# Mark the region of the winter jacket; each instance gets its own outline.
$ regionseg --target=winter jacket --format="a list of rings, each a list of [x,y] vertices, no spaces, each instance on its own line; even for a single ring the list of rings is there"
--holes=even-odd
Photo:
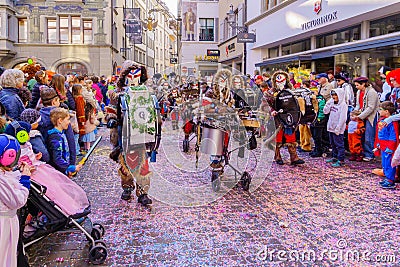
[[[42,158],[39,160],[46,162],[46,163],[50,163],[50,157],[49,153],[45,144],[45,142],[39,130],[31,130],[29,133],[30,139],[29,143],[30,142],[32,146],[33,152],[36,154],[40,152],[42,153]]]
[[[365,93],[363,99],[363,105],[362,112],[358,117],[363,120],[367,119],[370,123],[372,125],[374,125],[374,121],[377,115],[377,113],[379,109],[379,102],[380,104],[378,93],[370,86],[365,89]],[[355,110],[360,110],[360,103],[359,99],[360,94],[360,90],[358,90],[356,98],[357,104]]]
[[[50,164],[55,168],[66,175],[70,172],[76,172],[76,165],[71,163],[71,157],[69,148],[67,138],[63,130],[62,132],[55,128],[48,131],[48,135],[47,144],[51,159]]]
[[[25,110],[25,108],[22,101],[18,95],[18,93],[19,89],[15,88],[10,88],[4,87],[0,92],[0,102],[4,105],[6,112],[7,116],[13,119],[14,120],[19,120],[20,118],[21,113]]]
[[[67,101],[67,105],[69,109],[70,110],[71,110],[75,111],[76,109],[76,104],[74,98],[72,94],[69,90],[66,91]]]
[[[345,90],[346,102],[348,106],[354,106],[354,94],[353,87],[349,84],[345,82],[340,86],[337,88],[343,88]]]
[[[39,101],[40,97],[40,86],[43,86],[44,84],[38,82],[33,86],[32,93],[32,99],[28,107],[31,108],[36,109],[36,107]]]
[[[336,92],[338,96],[338,102],[339,103],[335,104],[333,98],[329,99],[326,104],[324,108],[324,114],[330,114],[327,126],[327,130],[338,135],[343,134],[346,128],[346,124],[348,107],[346,101],[345,91],[341,88],[336,88],[338,89],[331,90]]]
[[[333,88],[332,84],[328,82],[323,85],[318,85],[318,94],[322,95],[325,99],[326,100],[328,101],[331,97],[330,93]]]
[[[39,123],[39,129],[46,143],[48,142],[48,132],[49,130],[54,128],[54,125],[51,123],[50,118],[50,111],[56,107],[51,106],[49,107],[44,107],[40,110],[41,120]],[[72,128],[70,124],[68,128],[65,132],[66,137],[68,142],[68,145],[70,153],[70,161],[72,165],[75,165],[76,161],[76,153],[75,142],[74,133]],[[51,154],[50,150],[49,153]]]
[[[78,123],[79,130],[79,134],[82,135],[86,134],[85,133],[85,124],[84,124],[86,119],[85,118],[85,101],[82,95],[80,95],[75,98],[76,108],[76,115]]]
[[[98,85],[101,91],[102,96],[103,94],[103,98],[102,102],[106,103],[107,101],[107,92],[108,90],[106,86],[101,83],[98,83]]]

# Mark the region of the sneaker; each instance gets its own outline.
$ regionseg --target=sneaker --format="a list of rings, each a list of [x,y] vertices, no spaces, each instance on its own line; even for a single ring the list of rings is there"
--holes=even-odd
[[[386,181],[386,179],[384,179],[380,181],[379,184],[379,185],[383,185]]]
[[[368,157],[364,157],[363,160],[365,162],[370,162],[374,160],[374,158]]]
[[[124,190],[122,194],[121,195],[121,199],[124,200],[129,200],[131,198],[132,188],[125,188],[122,190]]]
[[[334,163],[338,161],[339,160],[335,158],[331,158],[331,159],[326,160],[326,163]]]
[[[385,179],[382,184],[380,182],[380,186],[384,189],[395,189],[396,187],[395,183],[392,182],[387,179]]]
[[[351,154],[350,158],[349,156],[349,161],[356,161],[357,160],[357,156],[355,154]]]
[[[146,206],[152,204],[152,200],[150,198],[149,199],[147,194],[143,194],[139,196],[138,199],[138,203],[143,204],[141,205]]]
[[[337,160],[337,161],[331,164],[332,167],[336,168],[344,166],[344,162],[342,161]]]

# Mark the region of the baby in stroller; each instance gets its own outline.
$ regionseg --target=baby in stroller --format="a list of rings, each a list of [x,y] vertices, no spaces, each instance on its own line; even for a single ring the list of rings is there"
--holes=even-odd
[[[92,263],[97,263],[104,262],[107,255],[107,251],[104,242],[99,240],[104,233],[104,228],[99,224],[92,224],[86,216],[91,212],[90,205],[84,190],[67,176],[44,162],[40,161],[40,153],[35,154],[29,141],[30,124],[22,121],[14,121],[6,127],[5,133],[15,137],[21,145],[21,154],[19,162],[23,162],[33,168],[31,179],[32,183],[28,203],[27,221],[24,217],[25,226],[24,235],[24,246],[26,247],[38,241],[49,234],[64,228],[69,225],[73,225],[77,227],[86,235],[88,240],[92,242],[89,257]],[[80,223],[84,224],[87,229],[81,226]],[[102,253],[92,252],[93,249]],[[83,221],[89,221],[85,224]]]

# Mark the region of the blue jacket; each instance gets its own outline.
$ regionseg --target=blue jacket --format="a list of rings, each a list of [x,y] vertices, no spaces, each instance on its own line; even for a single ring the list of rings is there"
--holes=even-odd
[[[29,142],[31,143],[34,153],[36,154],[40,152],[42,153],[42,158],[39,160],[46,162],[46,163],[50,163],[50,157],[49,153],[45,144],[45,142],[42,136],[39,131],[38,133],[33,136],[31,136],[32,130],[30,133],[30,140]]]
[[[5,107],[7,116],[13,119],[14,120],[18,120],[20,119],[20,115],[25,109],[24,105],[23,105],[22,101],[18,95],[18,89],[14,88],[3,88],[0,92],[0,101],[4,106]]]
[[[76,109],[76,104],[73,96],[71,92],[67,89],[66,88],[67,103],[69,110],[71,110],[75,111]]]
[[[56,107],[51,106],[49,107],[44,107],[40,110],[41,120],[39,124],[39,129],[45,141],[45,143],[48,143],[48,131],[54,128],[54,126],[51,122],[50,117],[50,111]],[[74,134],[74,133],[70,124],[68,128],[65,132],[66,137],[68,142],[68,145],[70,153],[70,161],[71,165],[75,165],[76,161],[76,152]],[[49,153],[51,154],[50,150]]]
[[[51,159],[50,164],[59,171],[68,175],[69,172],[75,172],[76,168],[74,164],[71,164],[68,143],[66,136],[63,131],[61,132],[55,128],[48,131],[48,135],[47,144]]]
[[[36,108],[37,104],[40,98],[40,86],[41,86],[44,84],[37,82],[34,86],[32,90],[32,99],[30,103],[29,104],[29,108],[37,109]]]

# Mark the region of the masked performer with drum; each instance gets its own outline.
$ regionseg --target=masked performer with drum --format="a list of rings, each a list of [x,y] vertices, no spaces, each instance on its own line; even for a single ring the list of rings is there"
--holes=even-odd
[[[140,120],[140,112],[135,112],[128,109],[128,102],[131,101],[134,95],[130,90],[131,86],[137,86],[144,83],[147,79],[146,69],[137,65],[132,60],[128,60],[124,62],[120,77],[117,84],[117,89],[111,95],[111,103],[114,104],[117,111],[115,116],[110,112],[107,117],[108,121],[107,125],[111,130],[111,141],[114,147],[110,155],[111,158],[119,163],[120,167],[118,172],[121,179],[121,185],[123,189],[121,199],[126,200],[130,200],[132,191],[135,189],[134,178],[136,183],[136,193],[139,203],[145,206],[152,204],[152,200],[148,197],[148,193],[150,185],[150,174],[148,160],[148,154],[146,150],[147,143],[143,142],[132,145],[127,145],[131,142],[129,134],[132,124],[137,124],[137,120]]]
[[[272,79],[273,88],[268,92],[266,92],[267,98],[272,110],[271,115],[275,117],[275,122],[277,129],[275,154],[274,159],[278,165],[284,165],[280,151],[281,147],[286,146],[290,155],[291,165],[296,165],[305,164],[304,160],[300,159],[297,153],[297,146],[295,130],[300,121],[303,112],[300,109],[299,102],[293,91],[293,86],[290,82],[288,73],[283,71],[278,71],[273,74]]]

